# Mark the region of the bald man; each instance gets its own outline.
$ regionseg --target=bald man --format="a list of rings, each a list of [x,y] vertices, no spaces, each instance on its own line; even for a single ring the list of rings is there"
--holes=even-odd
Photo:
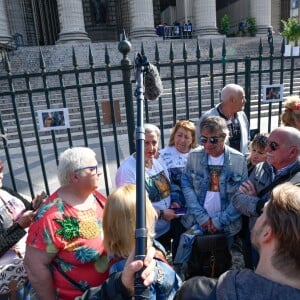
[[[229,138],[227,144],[231,147],[239,151],[245,155],[249,152],[248,148],[249,138],[249,122],[246,115],[243,110],[246,102],[245,94],[244,89],[240,85],[234,84],[228,84],[221,90],[221,103],[217,104],[214,108],[212,108],[204,114],[202,116],[199,121],[199,124],[206,116],[219,116],[225,119],[229,130]]]

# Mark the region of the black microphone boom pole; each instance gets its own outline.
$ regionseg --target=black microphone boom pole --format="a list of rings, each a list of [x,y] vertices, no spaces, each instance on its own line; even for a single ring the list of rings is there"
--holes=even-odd
[[[136,74],[136,90],[135,95],[137,99],[137,111],[136,134],[136,234],[135,232],[136,240],[136,253],[135,260],[144,260],[146,254],[147,242],[146,217],[145,196],[145,192],[144,155],[144,149],[145,133],[143,119],[143,102],[144,98],[143,89],[143,74],[148,65],[147,58],[137,53],[135,60]],[[149,288],[144,286],[141,277],[142,270],[136,273],[135,284],[135,292],[134,299],[138,300],[145,299],[149,299]]]

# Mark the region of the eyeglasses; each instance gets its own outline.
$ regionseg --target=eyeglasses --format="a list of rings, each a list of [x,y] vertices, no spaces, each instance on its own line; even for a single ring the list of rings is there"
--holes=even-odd
[[[274,141],[270,142],[268,140],[267,145],[272,149],[270,150],[275,151],[279,148],[279,144],[278,144],[275,142]]]
[[[200,140],[202,144],[207,144],[205,143],[210,142],[212,144],[216,144],[220,141],[219,140],[223,138],[224,137],[208,137],[210,138],[202,136],[201,135]]]
[[[94,166],[89,166],[81,168],[74,170],[74,172],[79,172],[85,170],[90,170],[91,174],[94,175],[98,174],[98,166],[96,165]]]

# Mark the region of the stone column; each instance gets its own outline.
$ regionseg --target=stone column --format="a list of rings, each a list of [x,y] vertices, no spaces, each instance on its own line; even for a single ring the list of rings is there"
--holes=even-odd
[[[250,5],[250,16],[255,18],[256,19],[257,33],[258,35],[262,34],[265,35],[267,34],[267,30],[271,25],[271,0],[251,0]]]
[[[5,44],[11,41],[12,39],[12,37],[10,33],[6,7],[5,0],[0,0],[0,39],[0,43],[4,43]]]
[[[195,35],[201,36],[210,35],[220,35],[218,32],[216,24],[216,0],[194,0],[193,11],[193,19],[195,24],[193,24],[193,28]]]
[[[130,20],[130,38],[156,37],[154,25],[153,4],[153,0],[129,0]]]
[[[82,0],[58,0],[58,11],[59,15],[60,27],[59,39],[56,43],[64,43],[85,42],[89,42],[90,40],[86,31],[85,28],[83,12]]]

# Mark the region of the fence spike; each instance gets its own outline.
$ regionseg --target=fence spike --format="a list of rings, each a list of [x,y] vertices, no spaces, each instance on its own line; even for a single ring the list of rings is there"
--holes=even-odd
[[[93,66],[94,64],[94,60],[91,47],[91,43],[89,46],[89,62],[90,66]]]
[[[213,57],[213,52],[212,41],[210,40],[209,54],[210,59],[214,58]]]
[[[281,55],[283,56],[285,52],[285,38],[282,39],[281,48]]]
[[[224,60],[226,56],[226,46],[225,39],[223,39],[222,51],[222,55],[223,59]]]
[[[186,44],[184,41],[183,46],[183,59],[186,60],[187,58],[187,52],[186,48]]]
[[[158,63],[160,60],[159,56],[159,52],[157,42],[155,42],[155,61]]]
[[[141,55],[144,56],[145,54],[143,42],[141,44]]]
[[[110,63],[110,57],[108,51],[107,45],[105,45],[105,64],[108,66]]]
[[[77,65],[78,67],[77,60],[75,52],[74,46],[72,46],[72,59],[73,65],[76,69]]]
[[[39,53],[40,67],[43,71],[44,70],[46,69],[46,66],[44,58],[40,47],[39,49]]]
[[[199,59],[200,59],[201,55],[199,41],[197,38],[196,52],[196,58]]]
[[[5,69],[7,73],[11,73],[11,67],[10,62],[6,51],[5,53]]]
[[[174,56],[173,45],[171,41],[170,45],[170,49],[169,58],[172,62],[174,60]]]
[[[262,39],[260,37],[259,50],[259,55],[260,57],[263,53]]]

